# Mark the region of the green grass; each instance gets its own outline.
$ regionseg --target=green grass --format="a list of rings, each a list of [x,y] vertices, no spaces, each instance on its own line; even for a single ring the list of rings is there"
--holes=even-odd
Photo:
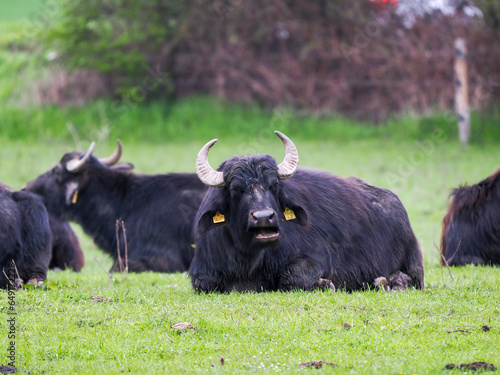
[[[42,0],[18,0],[16,1],[4,1],[0,2],[0,22],[11,21],[26,20],[30,20],[43,11],[48,12],[50,7],[58,3],[53,0],[46,1]]]
[[[413,374],[460,373],[441,369],[447,364],[480,361],[500,364],[499,345],[500,268],[465,267],[452,269],[453,279],[438,264],[438,254],[433,244],[439,242],[440,222],[446,209],[449,190],[463,182],[474,183],[492,173],[498,166],[500,150],[495,144],[473,145],[466,150],[454,142],[426,139],[421,142],[371,138],[345,142],[334,140],[314,141],[297,137],[293,132],[288,134],[297,144],[303,166],[311,166],[344,176],[356,175],[371,183],[396,190],[407,209],[413,228],[424,249],[426,272],[426,290],[395,293],[369,292],[344,293],[316,292],[210,295],[198,295],[193,292],[187,274],[132,274],[126,279],[116,273],[111,283],[99,264],[108,269],[112,262],[75,226],[87,259],[82,273],[49,271],[47,290],[25,290],[16,292],[18,314],[17,365],[35,374],[98,373],[246,373],[303,372],[297,364],[311,360],[324,360],[337,364],[336,369],[321,369],[322,373],[351,374]],[[260,139],[236,140],[224,134],[207,134],[207,139],[180,142],[125,142],[123,159],[134,163],[138,172],[194,171],[195,156],[205,140],[217,136],[221,139],[211,152],[210,159],[214,166],[236,153],[263,152],[280,159],[284,152],[279,140],[266,125]],[[74,150],[76,143],[48,139],[40,143],[0,140],[0,180],[17,188],[58,161],[64,152]],[[178,336],[169,325],[185,321],[193,324],[198,329]],[[100,157],[113,151],[113,143],[107,139],[97,145],[95,154]],[[7,348],[7,318],[4,314],[0,324],[0,348]],[[107,303],[93,302],[91,298],[97,295],[109,299]],[[485,323],[492,328],[488,333],[480,329]],[[86,148],[86,141],[80,141],[78,148]],[[446,332],[464,328],[470,332]],[[351,329],[345,329],[343,323],[351,324]],[[1,292],[5,302],[8,294]]]

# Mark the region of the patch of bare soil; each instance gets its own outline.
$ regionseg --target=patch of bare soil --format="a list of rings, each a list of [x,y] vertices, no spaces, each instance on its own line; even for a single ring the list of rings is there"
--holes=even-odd
[[[301,368],[313,368],[318,369],[322,368],[323,365],[330,366],[334,369],[336,365],[332,363],[325,361],[310,361],[308,362],[300,363],[298,366]]]
[[[458,366],[452,363],[445,366],[445,369],[453,369],[456,367],[461,370],[476,371],[480,370],[489,371],[494,371],[497,369],[496,368],[493,364],[485,362],[474,362],[470,363],[463,363],[458,365]]]

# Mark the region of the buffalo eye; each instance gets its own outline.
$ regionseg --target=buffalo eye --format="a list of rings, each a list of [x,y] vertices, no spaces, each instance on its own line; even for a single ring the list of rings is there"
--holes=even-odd
[[[276,192],[278,190],[279,186],[279,182],[277,180],[276,182],[272,182],[269,186],[269,188],[272,192]]]
[[[241,195],[245,193],[246,191],[246,185],[238,181],[234,181],[230,186],[230,191],[232,195],[237,194]]]
[[[240,196],[244,194],[246,190],[241,187],[231,187],[230,192],[232,197],[236,196]]]
[[[59,169],[58,166],[56,166],[53,168],[52,169],[50,173],[53,176],[60,177],[61,173],[60,167]]]
[[[51,171],[51,175],[56,178],[57,182],[62,183],[64,179],[64,169],[61,165],[57,164]]]

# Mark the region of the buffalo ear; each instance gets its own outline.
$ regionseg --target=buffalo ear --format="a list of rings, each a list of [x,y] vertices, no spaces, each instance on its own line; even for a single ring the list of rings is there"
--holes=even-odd
[[[300,203],[300,199],[297,199],[297,197],[294,197],[293,191],[289,192],[285,183],[281,192],[279,199],[283,210],[283,219],[286,220],[288,215],[284,214],[287,208],[292,211],[295,218],[287,220],[293,223],[303,226],[308,226],[308,216],[306,211]]]
[[[219,226],[222,226],[226,224],[225,217],[221,210],[208,210],[201,215],[198,221],[197,227],[199,232],[204,233]]]
[[[295,218],[287,220],[289,221],[296,224],[303,226],[307,226],[308,224],[308,217],[306,211],[300,206],[292,204],[289,204],[284,207],[283,211],[288,210],[286,209],[293,211]],[[287,215],[284,215],[284,219],[286,220]]]
[[[112,169],[121,173],[129,173],[134,169],[134,165],[130,163],[126,162],[121,162],[119,163],[114,165],[110,167]]]
[[[220,226],[224,226],[227,222],[229,211],[228,203],[229,198],[228,198],[225,190],[222,191],[218,188],[209,188],[203,201],[200,206],[195,220],[196,232],[203,233]]]
[[[73,182],[69,182],[66,184],[66,188],[65,197],[66,205],[70,206],[72,204],[76,203],[79,186],[80,185],[76,182],[72,181]]]

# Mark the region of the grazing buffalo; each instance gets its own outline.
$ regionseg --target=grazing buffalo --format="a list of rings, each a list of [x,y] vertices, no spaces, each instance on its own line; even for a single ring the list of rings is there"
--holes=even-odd
[[[28,184],[26,189],[43,196],[49,213],[61,220],[73,221],[81,225],[84,231],[92,237],[97,246],[112,256],[115,260],[114,271],[118,264],[118,242],[123,263],[128,257],[128,270],[132,272],[152,271],[163,272],[175,272],[187,270],[194,254],[192,228],[197,209],[207,189],[194,174],[141,175],[124,172],[122,167],[111,168],[120,158],[122,151],[121,143],[118,141],[118,150],[111,156],[104,159],[98,159],[92,156],[94,142],[86,153],[76,151],[64,155],[60,162],[52,169]],[[125,228],[117,227],[117,220],[122,220]]]
[[[491,176],[475,185],[461,187],[454,190],[451,202],[446,215],[443,220],[443,227],[441,241],[441,261],[443,265],[449,265],[458,266],[467,264],[484,265],[500,265],[500,168]]]
[[[342,178],[323,172],[298,168],[298,153],[294,144],[282,133],[276,132],[286,147],[286,156],[279,166],[270,155],[255,155],[234,157],[226,161],[215,172],[208,163],[208,151],[217,140],[212,140],[201,149],[196,162],[198,177],[210,188],[199,208],[195,223],[195,255],[189,271],[193,287],[198,291],[287,291],[297,289],[309,290],[328,287],[352,291],[380,284],[388,289],[412,286],[419,289],[424,287],[423,258],[404,207],[396,195],[387,190],[372,186],[357,178]]]
[[[13,191],[0,183],[0,287],[5,289],[9,286],[18,287],[24,283],[40,285],[46,278],[51,252],[51,236],[47,212],[40,198],[27,192],[19,192]]]

